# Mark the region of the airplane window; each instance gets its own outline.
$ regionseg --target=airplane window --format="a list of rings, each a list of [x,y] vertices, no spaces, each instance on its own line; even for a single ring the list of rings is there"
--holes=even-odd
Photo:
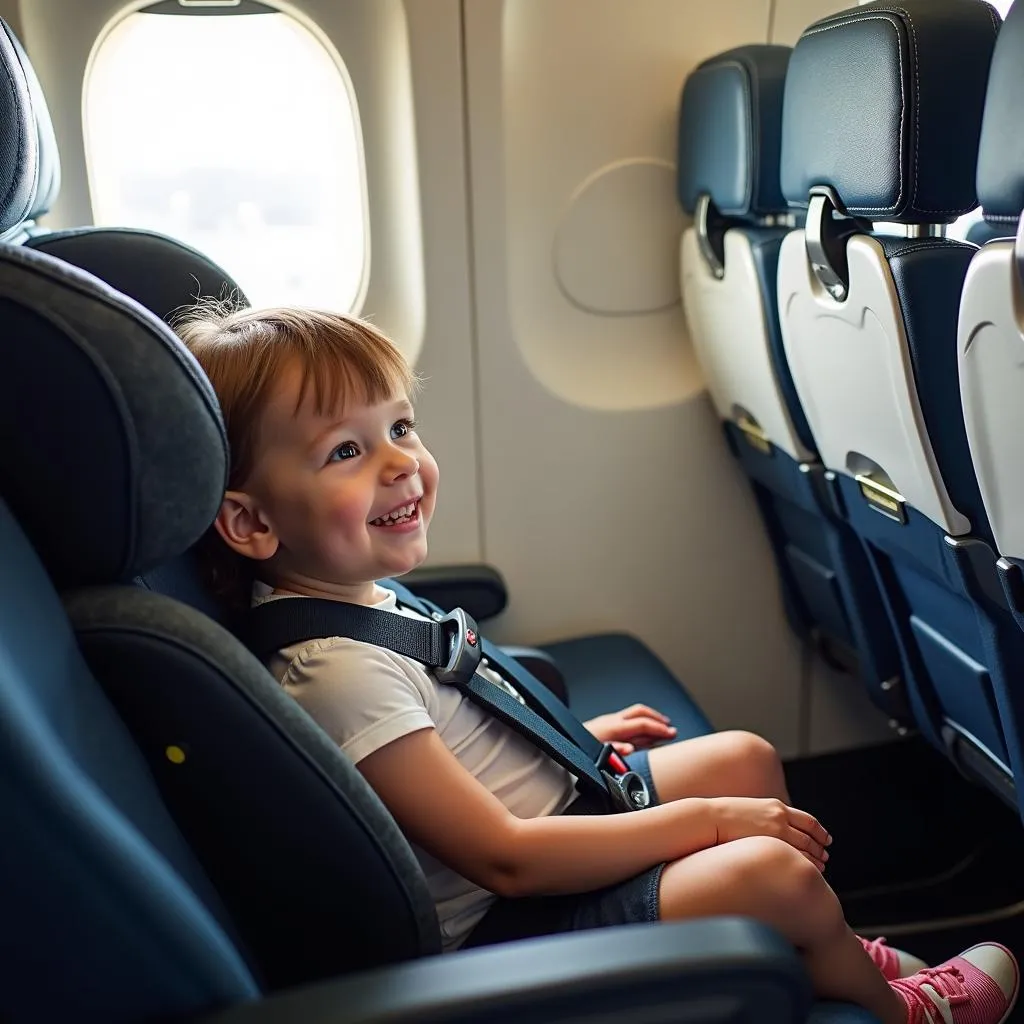
[[[204,252],[233,275],[254,305],[299,304],[352,312],[360,301],[368,254],[363,162],[355,99],[345,70],[316,36],[298,20],[254,0],[220,10],[210,5],[191,8],[164,0],[118,21],[96,48],[87,77],[84,99],[85,137],[95,223],[148,228],[170,234]]]

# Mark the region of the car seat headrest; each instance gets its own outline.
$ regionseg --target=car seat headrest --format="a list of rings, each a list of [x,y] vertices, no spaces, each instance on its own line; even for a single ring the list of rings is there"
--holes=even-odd
[[[228,448],[217,399],[203,371],[171,330],[148,311],[89,274],[22,246],[0,246],[0,321],[4,323],[0,395],[0,490],[59,587],[127,580],[188,549],[212,522],[223,496],[228,465]]]
[[[226,272],[207,257],[184,243],[165,235],[141,229],[86,227],[32,236],[27,242],[29,246],[87,271],[135,300],[165,321],[177,310],[193,304],[201,297],[229,299],[234,306],[247,305],[247,300],[236,283]]]
[[[779,168],[783,89],[791,48],[777,45],[747,45],[718,54],[699,65],[686,79],[680,105],[678,143],[678,196],[683,209],[692,216],[702,195],[708,195],[720,213],[733,216],[768,215],[787,211],[788,207],[780,189]]]
[[[806,206],[811,189],[830,188],[835,205],[853,216],[910,223],[948,223],[976,206],[975,172],[985,93],[991,56],[1000,24],[998,14],[983,0],[905,0],[897,5],[877,1],[819,20],[804,31],[793,51],[785,85],[781,167],[782,191],[792,204]]]
[[[35,196],[26,219],[35,220],[49,212],[59,192],[61,180],[60,158],[52,121],[41,84],[21,43],[12,33],[10,37],[22,65],[28,85],[33,116],[35,121],[37,141],[37,164]]]
[[[0,149],[0,239],[8,235],[29,217],[35,205],[39,180],[38,132],[29,81],[22,59],[23,51],[6,23],[0,19]]]
[[[1016,222],[1024,208],[1024,135],[1021,131],[1020,103],[1024,92],[1024,4],[1015,4],[1010,10],[997,41],[990,71],[979,151],[977,175],[977,192],[986,220]]]

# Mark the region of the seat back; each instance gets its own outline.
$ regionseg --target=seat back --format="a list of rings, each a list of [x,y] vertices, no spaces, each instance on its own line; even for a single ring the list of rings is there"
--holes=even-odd
[[[835,502],[864,541],[898,637],[914,720],[932,741],[1012,800],[1013,765],[1019,762],[1015,730],[1001,715],[1008,666],[1023,658],[989,615],[987,591],[999,590],[992,568],[977,574],[973,566],[992,559],[991,534],[971,462],[959,399],[955,328],[964,278],[975,247],[938,236],[942,227],[976,206],[975,165],[988,70],[1000,20],[992,8],[978,0],[908,0],[897,8],[874,2],[823,19],[803,32],[790,61],[784,102],[781,180],[788,201],[808,207],[806,226],[783,241],[779,265],[778,296],[784,344],[798,392],[832,483]],[[876,237],[870,229],[874,219],[910,225],[913,238]],[[950,75],[950,54],[956,54],[956,75]]]
[[[754,45],[730,50],[704,61],[687,78],[680,103],[678,178],[680,205],[696,221],[683,233],[681,253],[682,291],[691,337],[707,379],[708,389],[720,418],[755,430],[798,462],[814,459],[814,446],[781,351],[775,295],[775,272],[779,246],[788,229],[766,223],[789,210],[779,187],[778,168],[784,78],[791,50],[784,46]]]
[[[9,440],[0,451],[0,490],[61,592],[91,671],[142,753],[131,771],[155,786],[215,893],[262,983],[273,989],[441,950],[436,915],[419,864],[395,824],[352,765],[236,639],[201,614],[164,596],[120,585],[182,553],[208,528],[219,505],[226,479],[227,445],[214,393],[197,363],[163,322],[92,276],[23,246],[0,247],[0,314],[5,325],[0,380],[0,432]],[[86,736],[94,731],[91,710],[66,723]]]
[[[1024,560],[1024,476],[1024,363],[1021,356],[1024,335],[1021,328],[1020,295],[1023,288],[1019,219],[1024,206],[1024,146],[1019,133],[1019,103],[1024,82],[1024,6],[1013,7],[1000,33],[990,74],[978,161],[977,188],[987,226],[1003,240],[988,242],[971,260],[961,300],[958,330],[960,385],[970,451],[998,552],[1013,559]]]
[[[757,45],[730,50],[699,64],[683,86],[679,128],[679,199],[695,222],[683,235],[681,251],[682,289],[690,333],[706,375],[709,390],[732,450],[749,479],[774,552],[788,618],[800,636],[817,642],[822,652],[858,669],[872,696],[894,720],[903,716],[893,681],[899,669],[894,643],[865,558],[851,532],[821,505],[816,446],[794,386],[781,341],[776,293],[778,255],[792,218],[778,180],[784,80],[791,52],[788,47]]]

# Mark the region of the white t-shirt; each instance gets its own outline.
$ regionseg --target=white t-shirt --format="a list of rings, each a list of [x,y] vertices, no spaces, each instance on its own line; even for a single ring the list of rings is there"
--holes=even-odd
[[[462,765],[516,816],[525,819],[561,813],[577,795],[573,776],[541,751],[467,699],[453,686],[440,684],[421,663],[382,648],[346,638],[333,637],[296,644],[275,654],[268,667],[284,688],[355,763],[397,739],[421,729],[434,728]],[[436,906],[445,952],[458,948],[495,900],[494,895],[450,869],[422,849],[414,847]],[[395,593],[381,589],[384,598],[372,607],[419,619],[425,618],[407,608],[398,608]],[[502,678],[482,665],[480,674],[515,693]],[[288,597],[264,592],[254,603]]]

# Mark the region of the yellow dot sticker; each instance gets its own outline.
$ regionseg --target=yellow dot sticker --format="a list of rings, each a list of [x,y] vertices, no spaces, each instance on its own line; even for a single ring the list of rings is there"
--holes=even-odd
[[[185,762],[186,756],[184,750],[180,747],[175,745],[171,745],[166,748],[165,753],[168,760],[175,764],[179,765]]]

